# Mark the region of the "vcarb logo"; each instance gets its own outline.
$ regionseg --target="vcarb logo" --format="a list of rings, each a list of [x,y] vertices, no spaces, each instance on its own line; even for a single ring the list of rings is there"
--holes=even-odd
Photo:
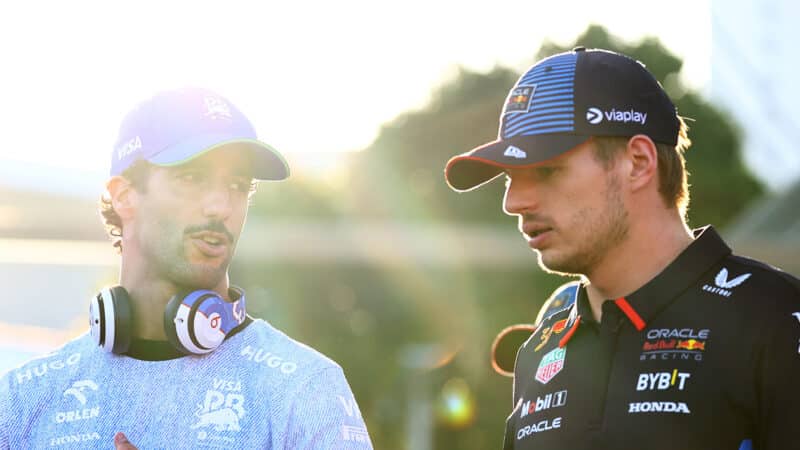
[[[658,402],[655,401],[651,402],[639,402],[629,403],[629,414],[634,413],[651,413],[649,412],[658,413],[662,412],[671,413],[677,413],[690,414],[690,411],[686,403],[682,402]]]
[[[715,286],[712,286],[705,284],[702,289],[707,292],[710,292],[727,298],[732,295],[732,288],[739,286],[747,280],[751,275],[751,273],[747,273],[734,278],[728,281],[728,271],[726,268],[722,268],[715,278]]]
[[[264,351],[262,348],[257,350],[248,345],[242,350],[241,355],[245,357],[250,361],[258,363],[263,363],[271,368],[279,368],[281,372],[288,375],[296,371],[298,366],[295,362],[285,361],[280,356],[274,355],[270,352]]]
[[[526,426],[520,429],[517,434],[517,440],[520,440],[530,435],[547,431],[554,429],[557,429],[561,427],[561,417],[557,417],[552,420],[552,424],[549,420],[543,420],[537,423]]]
[[[16,372],[16,378],[18,385],[33,379],[33,377],[41,377],[48,373],[51,370],[61,370],[68,366],[73,366],[79,363],[81,357],[81,353],[75,353],[66,358],[66,360],[58,359],[43,362],[38,365],[31,368],[21,369]]]
[[[632,122],[644,125],[647,119],[647,112],[639,112],[632,109],[628,110],[618,110],[614,107],[609,111],[603,111],[596,107],[587,108],[586,117],[587,122],[595,125],[601,123],[604,117],[609,122],[628,123]]]
[[[543,399],[537,396],[535,403],[531,400],[523,403],[521,410],[520,418],[524,418],[530,414],[552,408],[563,406],[566,404],[567,396],[567,390],[563,390],[545,395]]]
[[[586,113],[586,120],[591,124],[597,124],[601,122],[603,118],[603,112],[599,109],[595,107],[589,107]]]
[[[691,377],[691,373],[679,372],[675,368],[672,372],[640,373],[637,383],[636,390],[639,391],[666,390],[677,385],[678,390],[684,390],[687,379]]]

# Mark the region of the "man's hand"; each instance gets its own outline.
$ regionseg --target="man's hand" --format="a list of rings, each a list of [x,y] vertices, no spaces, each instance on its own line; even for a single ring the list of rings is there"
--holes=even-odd
[[[134,445],[130,443],[126,436],[122,432],[118,432],[114,437],[115,450],[139,450]]]

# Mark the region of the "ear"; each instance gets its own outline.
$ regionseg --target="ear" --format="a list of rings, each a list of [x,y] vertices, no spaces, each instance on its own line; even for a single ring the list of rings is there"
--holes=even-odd
[[[628,179],[628,184],[633,191],[638,191],[656,180],[658,171],[658,164],[657,149],[655,144],[648,136],[639,134],[632,137],[628,140],[626,152],[629,162],[628,171],[625,175]]]
[[[112,205],[117,214],[124,221],[129,219],[134,215],[138,200],[138,193],[129,180],[121,176],[113,176],[106,184],[106,189]]]

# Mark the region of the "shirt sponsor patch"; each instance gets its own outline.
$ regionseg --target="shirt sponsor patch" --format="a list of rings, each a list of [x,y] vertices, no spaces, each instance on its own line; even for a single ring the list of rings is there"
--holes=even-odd
[[[563,369],[565,362],[566,348],[555,348],[543,356],[538,367],[535,377],[536,380],[543,384],[547,384],[551,380]]]
[[[682,402],[651,401],[649,402],[635,402],[629,403],[629,407],[628,414],[639,413],[678,413],[689,414],[691,413],[686,403]]]
[[[728,280],[729,274],[727,268],[723,267],[716,276],[714,282],[714,286],[705,283],[702,288],[704,291],[716,294],[726,298],[731,296],[733,294],[732,289],[744,283],[751,275],[751,273],[746,273]]]
[[[702,361],[710,334],[710,329],[676,328],[662,328],[658,329],[651,329],[646,331],[646,339],[643,343],[640,361],[655,360],[689,360]]]
[[[550,393],[541,398],[537,396],[535,401],[531,400],[522,403],[520,418],[523,418],[536,412],[540,412],[552,408],[563,406],[566,404],[567,396],[567,390],[563,390],[554,393]]]
[[[642,373],[638,376],[636,391],[651,391],[656,390],[661,391],[676,387],[680,390],[684,390],[687,381],[692,375],[686,372],[679,372],[676,368],[671,372]]]

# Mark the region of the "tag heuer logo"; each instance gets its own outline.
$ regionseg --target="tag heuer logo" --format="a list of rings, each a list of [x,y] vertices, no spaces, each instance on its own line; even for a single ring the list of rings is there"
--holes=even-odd
[[[525,159],[527,156],[526,152],[512,145],[511,145],[504,151],[503,155],[508,157],[512,157],[518,159]]]
[[[722,268],[716,276],[714,282],[716,286],[711,286],[707,284],[703,286],[703,290],[709,292],[720,295],[724,297],[730,297],[732,294],[732,289],[744,283],[751,275],[751,273],[742,274],[732,279],[728,280],[729,274],[727,268]]]
[[[536,380],[543,384],[546,384],[562,370],[565,362],[566,348],[556,348],[544,355],[538,367],[535,377]]]

